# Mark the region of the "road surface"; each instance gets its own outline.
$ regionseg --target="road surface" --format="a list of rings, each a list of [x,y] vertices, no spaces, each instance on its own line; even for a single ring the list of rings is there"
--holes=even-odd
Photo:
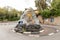
[[[16,23],[12,22],[13,23],[10,22],[8,23],[0,23],[0,40],[60,40],[60,32],[57,33],[51,36],[46,36],[36,37],[28,36],[18,33],[13,32],[12,30],[16,25]],[[57,26],[56,25],[56,27],[57,27]]]

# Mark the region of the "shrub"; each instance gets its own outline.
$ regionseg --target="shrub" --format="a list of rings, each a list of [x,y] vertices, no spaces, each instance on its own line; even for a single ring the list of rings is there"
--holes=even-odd
[[[50,10],[43,10],[41,13],[42,17],[45,18],[49,18],[50,16]]]

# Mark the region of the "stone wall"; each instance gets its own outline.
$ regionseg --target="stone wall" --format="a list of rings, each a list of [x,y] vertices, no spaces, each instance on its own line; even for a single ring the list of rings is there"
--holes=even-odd
[[[41,23],[46,24],[51,24],[56,25],[60,25],[60,16],[58,17],[54,17],[54,19],[51,23],[51,18],[48,18],[43,20],[41,16],[38,17]]]

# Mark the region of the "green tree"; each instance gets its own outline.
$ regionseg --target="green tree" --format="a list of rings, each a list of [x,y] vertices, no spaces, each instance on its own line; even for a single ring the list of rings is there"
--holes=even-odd
[[[60,0],[53,0],[52,4],[51,2],[52,8],[60,8]]]
[[[52,8],[51,11],[52,9],[51,14],[54,14],[54,16],[60,16],[60,0],[53,0],[52,4]],[[53,9],[54,9],[54,10],[53,11]]]
[[[46,9],[42,11],[41,14],[43,18],[49,18],[50,16],[50,10]]]
[[[5,7],[1,8],[0,9],[0,21],[6,21],[4,20],[10,21],[14,21],[20,19],[20,15],[22,14],[22,11],[19,11],[13,8]]]
[[[38,9],[41,10],[47,9],[46,8],[47,4],[46,6],[46,0],[35,0],[35,4]]]

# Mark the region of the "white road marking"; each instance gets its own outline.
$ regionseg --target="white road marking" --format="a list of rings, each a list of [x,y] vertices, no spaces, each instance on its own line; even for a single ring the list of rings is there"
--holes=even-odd
[[[13,32],[15,32],[13,28],[12,31]]]
[[[49,33],[51,34],[47,34],[50,36],[54,34],[55,33]]]
[[[59,32],[59,30],[55,30],[58,32]]]
[[[30,35],[32,34],[28,35],[34,37],[39,37],[39,35]]]
[[[39,31],[42,32],[44,32],[44,30]]]

